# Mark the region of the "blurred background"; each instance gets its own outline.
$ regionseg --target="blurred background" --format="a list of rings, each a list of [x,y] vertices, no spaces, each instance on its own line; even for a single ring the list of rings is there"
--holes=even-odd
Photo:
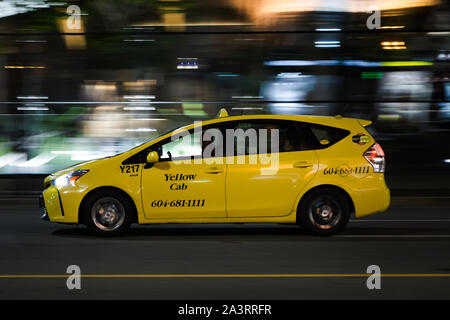
[[[340,115],[368,119],[373,122],[371,131],[387,153],[387,181],[394,195],[450,196],[450,3],[438,0],[208,0],[90,0],[86,1],[4,0],[0,2],[0,194],[8,196],[40,193],[42,177],[49,173],[79,162],[116,154],[157,136],[171,128],[215,116],[220,108],[227,108],[231,114],[277,114]]]

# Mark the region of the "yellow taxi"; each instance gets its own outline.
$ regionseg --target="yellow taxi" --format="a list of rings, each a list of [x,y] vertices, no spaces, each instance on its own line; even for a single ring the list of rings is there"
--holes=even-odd
[[[81,163],[54,173],[45,178],[41,202],[44,211],[43,218],[53,222],[85,225],[96,235],[118,235],[127,230],[132,223],[144,224],[161,223],[296,223],[310,233],[317,235],[331,235],[343,230],[352,214],[357,218],[387,210],[390,203],[390,192],[384,180],[385,160],[384,151],[366,129],[371,121],[341,117],[274,115],[255,115],[229,116],[223,109],[218,118],[199,122],[179,128],[121,154],[106,158]]]

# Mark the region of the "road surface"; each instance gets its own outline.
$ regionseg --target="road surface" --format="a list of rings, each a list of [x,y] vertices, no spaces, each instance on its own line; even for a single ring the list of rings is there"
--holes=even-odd
[[[326,238],[309,236],[296,226],[272,224],[168,225],[134,226],[128,234],[119,238],[100,238],[89,235],[84,227],[51,223],[38,219],[41,213],[34,200],[0,200],[0,299],[245,299],[450,299],[450,208],[448,199],[394,198],[391,208],[385,213],[359,220],[352,220],[342,235]],[[68,290],[66,286],[66,270],[69,265],[78,265],[82,271],[81,290]],[[379,266],[382,274],[380,290],[368,290],[366,268],[371,265]]]

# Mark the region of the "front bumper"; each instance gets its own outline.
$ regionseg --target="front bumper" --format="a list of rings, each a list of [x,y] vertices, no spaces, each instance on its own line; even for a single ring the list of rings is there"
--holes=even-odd
[[[51,185],[45,189],[42,194],[42,205],[44,209],[44,215],[43,219],[47,217],[49,221],[58,222],[64,219],[64,211],[59,191],[55,186]]]
[[[43,209],[43,213],[40,218],[47,221],[50,221],[47,211],[46,207],[45,206],[43,195],[41,194],[39,197],[39,208]]]

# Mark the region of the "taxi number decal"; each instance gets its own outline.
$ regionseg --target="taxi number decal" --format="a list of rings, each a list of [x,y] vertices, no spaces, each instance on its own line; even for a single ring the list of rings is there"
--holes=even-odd
[[[350,174],[360,174],[369,173],[370,168],[369,166],[353,167],[342,166],[338,168],[328,168],[324,169],[324,175],[335,175],[337,174],[341,176],[346,176]]]
[[[122,165],[121,167],[120,165],[121,173],[137,173],[139,170],[139,165]]]
[[[174,200],[170,201],[166,200],[154,200],[151,204],[152,207],[203,207],[205,204],[205,199],[200,199],[202,200]]]

